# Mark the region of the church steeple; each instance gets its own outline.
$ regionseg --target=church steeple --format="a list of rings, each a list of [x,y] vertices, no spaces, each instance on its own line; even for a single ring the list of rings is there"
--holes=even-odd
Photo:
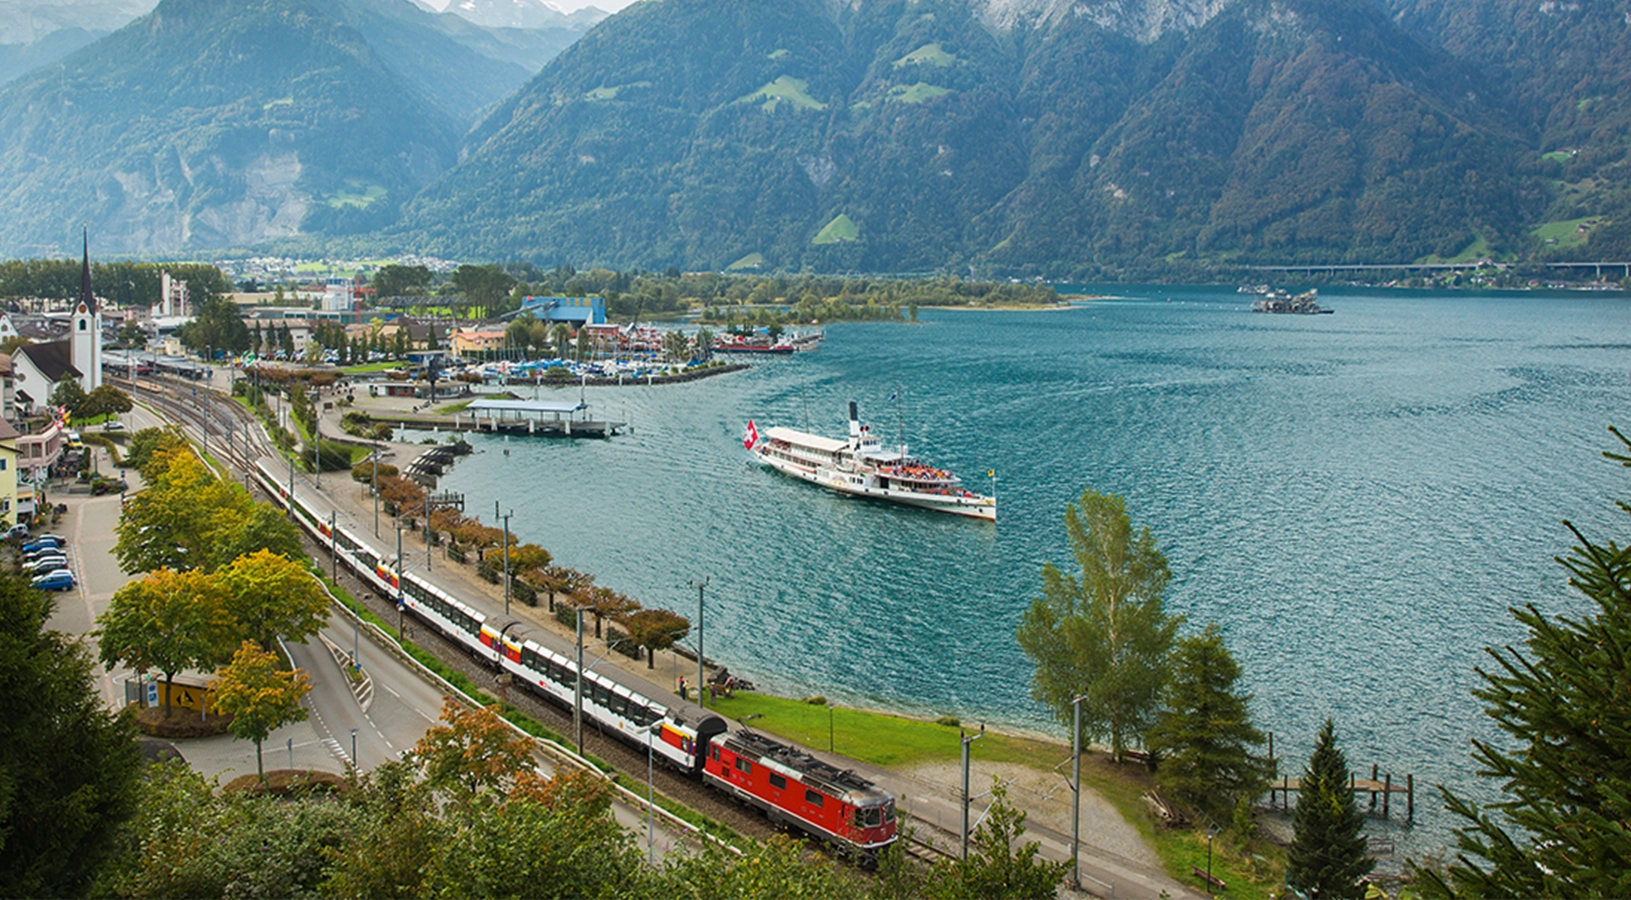
[[[102,320],[92,288],[88,252],[88,227],[83,234],[84,244],[81,283],[78,297],[73,310],[71,331],[69,339],[70,363],[80,374],[81,384],[87,392],[92,391],[102,383],[101,358]]]
[[[83,311],[95,313],[96,308],[96,302],[91,285],[91,273],[88,257],[88,225],[83,229],[83,254],[81,283],[78,297],[79,305]]]

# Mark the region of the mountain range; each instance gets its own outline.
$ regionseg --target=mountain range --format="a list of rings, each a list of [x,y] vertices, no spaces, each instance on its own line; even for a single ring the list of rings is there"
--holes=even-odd
[[[89,220],[105,252],[163,254],[263,243],[632,267],[812,269],[818,271],[968,271],[1086,278],[1195,273],[1242,263],[1403,262],[1485,256],[1626,258],[1631,252],[1630,0],[644,0],[589,27],[531,0],[466,0],[465,19],[394,0],[163,0],[150,14],[0,91],[0,252],[68,252],[77,222]],[[529,78],[525,61],[543,55],[550,26],[567,47]],[[492,24],[562,22],[528,30]]]

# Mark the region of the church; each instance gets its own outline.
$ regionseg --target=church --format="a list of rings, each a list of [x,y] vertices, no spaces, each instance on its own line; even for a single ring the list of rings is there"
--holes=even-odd
[[[50,397],[60,383],[69,378],[77,380],[87,393],[102,384],[102,317],[92,289],[88,255],[88,230],[85,234],[80,289],[72,309],[69,336],[55,341],[23,345],[13,354],[12,363],[16,402],[20,407],[38,409],[48,405]]]

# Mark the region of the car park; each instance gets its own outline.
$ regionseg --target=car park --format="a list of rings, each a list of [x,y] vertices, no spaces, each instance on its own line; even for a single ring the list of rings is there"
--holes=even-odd
[[[53,557],[45,557],[23,566],[24,571],[31,575],[37,575],[67,566],[68,560],[63,555]]]
[[[31,585],[37,589],[46,590],[65,591],[74,589],[75,584],[72,572],[65,569],[50,572],[32,579]]]

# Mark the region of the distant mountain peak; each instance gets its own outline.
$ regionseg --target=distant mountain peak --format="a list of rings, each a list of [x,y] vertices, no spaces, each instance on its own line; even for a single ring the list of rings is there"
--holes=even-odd
[[[1057,22],[1067,18],[1084,19],[1108,31],[1124,35],[1145,44],[1152,43],[1168,32],[1188,32],[1206,24],[1228,4],[1229,0],[985,0],[982,18],[989,24],[1005,31],[1028,21],[1038,24]]]

